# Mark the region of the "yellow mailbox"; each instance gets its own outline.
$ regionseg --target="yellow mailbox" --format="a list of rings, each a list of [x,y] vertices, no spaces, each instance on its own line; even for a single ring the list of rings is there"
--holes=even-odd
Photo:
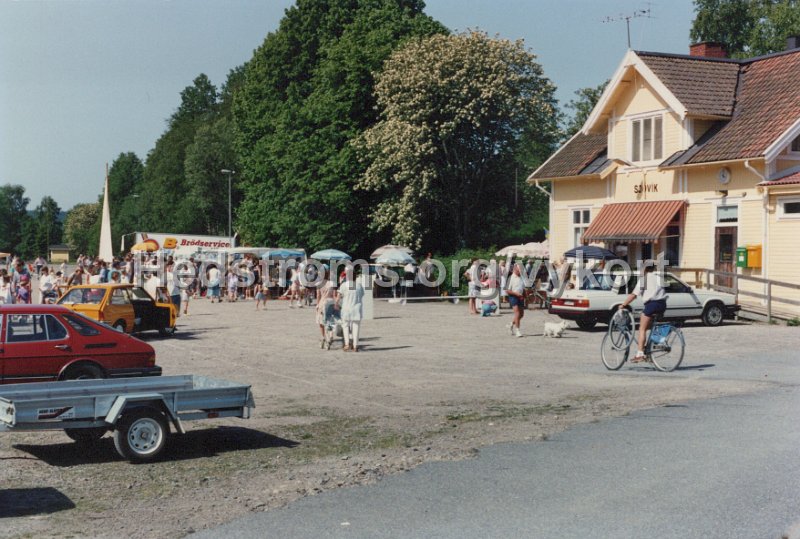
[[[746,246],[747,252],[747,267],[750,268],[757,268],[757,269],[762,267],[762,244],[754,244]]]

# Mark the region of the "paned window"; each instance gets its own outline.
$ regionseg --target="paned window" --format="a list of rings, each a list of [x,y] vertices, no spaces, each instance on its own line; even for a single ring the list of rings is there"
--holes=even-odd
[[[631,158],[632,162],[637,162],[659,160],[663,158],[663,120],[661,115],[651,117],[632,120],[632,135]]]
[[[573,247],[583,245],[582,238],[583,234],[585,233],[589,226],[591,218],[591,211],[588,209],[580,209],[578,210],[573,210]]]

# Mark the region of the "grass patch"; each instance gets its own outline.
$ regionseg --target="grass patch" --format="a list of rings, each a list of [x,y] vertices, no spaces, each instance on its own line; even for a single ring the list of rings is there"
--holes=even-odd
[[[573,407],[569,404],[557,404],[559,403],[530,406],[523,406],[505,403],[493,403],[486,405],[482,410],[468,410],[455,412],[444,416],[448,421],[453,422],[466,423],[484,421],[494,421],[526,418],[535,416],[562,413],[568,411]]]
[[[790,327],[796,327],[800,326],[800,318],[796,317],[793,318],[788,320],[787,319],[786,325]]]

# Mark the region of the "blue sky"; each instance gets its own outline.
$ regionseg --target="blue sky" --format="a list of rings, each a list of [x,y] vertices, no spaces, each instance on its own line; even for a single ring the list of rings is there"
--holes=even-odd
[[[45,195],[53,196],[65,211],[80,202],[94,201],[102,189],[105,163],[110,163],[122,152],[133,151],[143,159],[165,129],[166,120],[179,104],[179,93],[200,73],[206,73],[217,86],[221,85],[230,69],[248,60],[270,30],[275,30],[286,8],[294,3],[288,0],[0,0],[0,184],[23,184],[34,208]],[[618,17],[650,6],[653,18],[634,19],[631,25],[632,49],[687,53],[693,9],[691,0],[648,2],[623,0],[428,0],[426,12],[453,30],[481,29],[503,38],[524,39],[527,47],[537,54],[547,76],[557,85],[559,102],[567,103],[578,88],[596,85],[610,77],[627,49],[625,21],[601,22],[607,17]]]

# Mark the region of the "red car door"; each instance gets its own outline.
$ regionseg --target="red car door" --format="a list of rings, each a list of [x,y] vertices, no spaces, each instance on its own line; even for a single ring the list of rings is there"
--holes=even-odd
[[[56,379],[62,367],[73,359],[72,339],[66,327],[51,314],[19,314],[15,313],[4,316],[2,358],[3,370],[2,382],[6,384],[52,380]]]

